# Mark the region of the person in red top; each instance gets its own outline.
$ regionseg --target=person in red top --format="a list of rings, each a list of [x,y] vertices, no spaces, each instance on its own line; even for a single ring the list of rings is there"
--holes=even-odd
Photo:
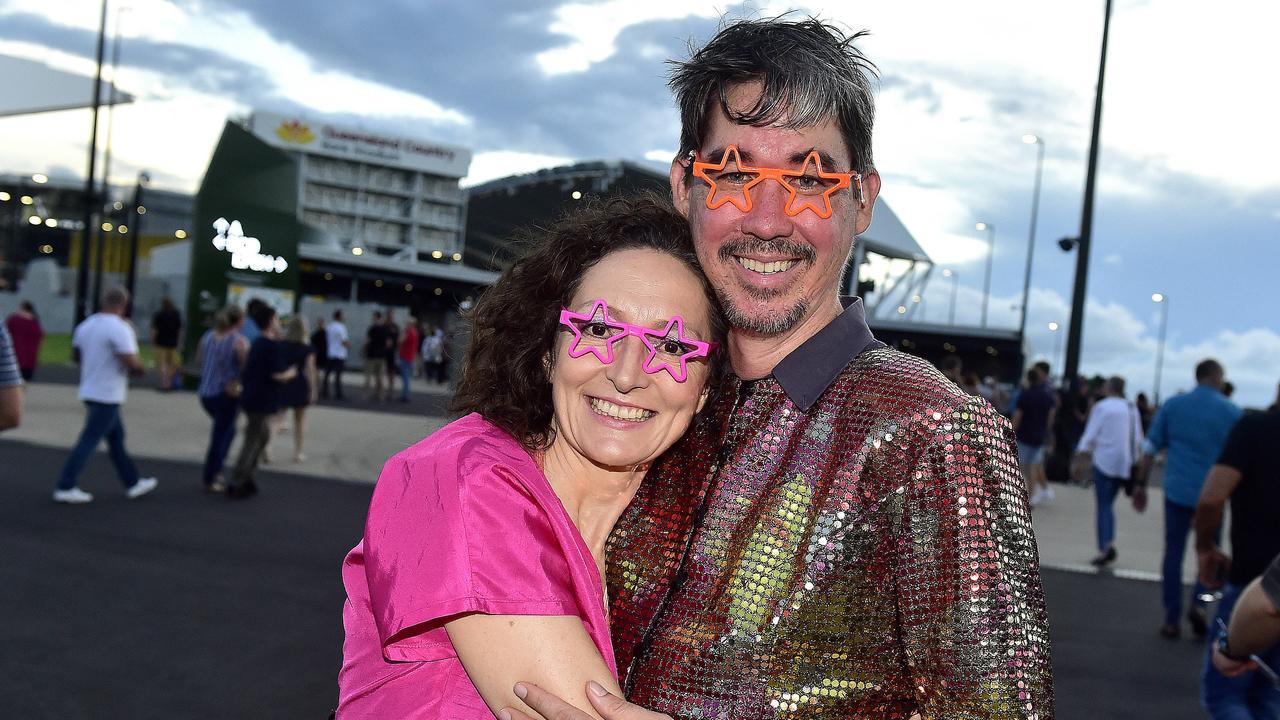
[[[43,338],[44,332],[31,302],[23,300],[19,310],[11,314],[6,320],[6,325],[11,336],[21,375],[26,382],[32,381],[37,362],[39,348]]]
[[[420,339],[420,335],[416,319],[411,317],[401,334],[397,357],[399,370],[402,381],[402,392],[400,398],[400,402],[410,402],[410,384],[415,360],[417,356]]]

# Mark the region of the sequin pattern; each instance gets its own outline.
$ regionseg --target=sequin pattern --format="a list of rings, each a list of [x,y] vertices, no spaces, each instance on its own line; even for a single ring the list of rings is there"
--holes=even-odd
[[[651,474],[615,529],[607,547],[613,638],[629,698],[642,706],[682,718],[904,718],[1053,718],[1048,632],[1036,547],[1010,427],[984,400],[963,394],[923,361],[890,349],[875,349],[856,357],[806,413],[799,410],[773,378],[747,382],[729,376],[717,405]]]

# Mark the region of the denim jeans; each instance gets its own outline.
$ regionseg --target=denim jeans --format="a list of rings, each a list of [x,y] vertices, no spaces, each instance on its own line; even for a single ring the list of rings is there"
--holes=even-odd
[[[1188,538],[1194,518],[1195,509],[1172,502],[1166,499],[1164,505],[1164,524],[1165,532],[1162,568],[1162,599],[1165,611],[1165,624],[1172,625],[1178,624],[1182,610],[1182,566]],[[1202,608],[1205,603],[1197,598],[1207,592],[1197,577],[1191,596],[1191,604]],[[1220,541],[1220,531],[1217,536]]]
[[[222,471],[226,457],[236,433],[236,419],[238,412],[238,400],[223,393],[216,396],[200,398],[202,406],[213,422],[210,438],[202,473],[203,484],[208,488]]]
[[[410,401],[410,385],[413,368],[413,361],[398,358],[398,367],[402,382],[402,388],[401,399],[405,401]]]
[[[1114,542],[1116,531],[1116,525],[1113,504],[1119,489],[1124,479],[1107,475],[1096,466],[1092,466],[1096,503],[1096,527],[1098,548],[1100,552],[1106,551]]]
[[[124,438],[124,427],[120,417],[120,405],[85,401],[87,411],[86,420],[78,440],[66,461],[57,484],[57,490],[67,490],[75,487],[78,476],[104,437],[108,444],[110,458],[120,479],[127,489],[138,482],[138,470],[125,449]]]
[[[1217,671],[1212,664],[1211,659],[1216,633],[1211,632],[1207,643],[1204,666],[1202,673],[1201,703],[1214,720],[1274,720],[1280,717],[1280,689],[1276,689],[1257,672],[1250,672],[1234,678],[1227,678]],[[1217,616],[1227,623],[1243,588],[1229,584],[1225,588],[1218,609]],[[1280,661],[1280,645],[1257,655],[1274,669]]]
[[[345,358],[329,358],[324,369],[323,380],[320,394],[323,397],[329,397],[330,379],[333,376],[334,382],[335,397],[340,400],[344,398],[342,384],[342,377],[345,367]]]
[[[239,457],[233,471],[233,481],[230,485],[242,485],[254,482],[254,473],[263,452],[270,440],[270,420],[273,415],[246,412],[247,421],[243,440]]]

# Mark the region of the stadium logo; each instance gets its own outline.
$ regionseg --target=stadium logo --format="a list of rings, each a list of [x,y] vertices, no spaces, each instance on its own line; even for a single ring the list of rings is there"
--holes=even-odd
[[[257,238],[245,236],[239,221],[229,221],[220,217],[212,224],[217,234],[211,243],[217,250],[231,253],[231,266],[236,269],[272,273],[283,273],[289,267],[285,258],[261,253],[261,243]]]
[[[316,137],[310,130],[308,126],[296,120],[283,121],[276,130],[276,135],[283,141],[294,144],[308,144],[314,141]]]

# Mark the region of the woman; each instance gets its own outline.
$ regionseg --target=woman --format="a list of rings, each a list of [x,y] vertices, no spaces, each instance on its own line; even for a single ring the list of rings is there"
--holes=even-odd
[[[32,303],[28,301],[22,301],[19,310],[11,314],[5,321],[13,342],[14,350],[22,377],[27,383],[33,380],[44,332]]]
[[[583,688],[589,679],[619,693],[603,590],[604,544],[614,523],[635,493],[649,465],[684,433],[694,415],[706,402],[724,325],[694,255],[686,221],[659,201],[632,198],[589,207],[559,223],[485,293],[472,314],[473,332],[465,371],[453,407],[468,414],[388,461],[375,488],[364,537],[343,562],[345,638],[338,717],[489,718],[505,706],[523,707],[511,690],[517,679],[532,680],[591,713]]]
[[[308,333],[307,323],[300,314],[290,320],[286,328],[284,341],[280,348],[280,361],[283,366],[297,368],[297,375],[280,388],[281,422],[289,409],[293,410],[295,454],[294,461],[299,464],[304,461],[303,445],[305,430],[305,414],[308,406],[315,403],[317,398],[317,373],[315,357]]]
[[[203,488],[210,493],[220,493],[226,491],[226,483],[222,475],[222,468],[236,431],[236,418],[241,387],[239,377],[249,350],[249,342],[240,331],[244,321],[244,313],[238,305],[231,304],[216,314],[213,328],[205,332],[198,345],[196,363],[202,368],[198,394],[202,406],[213,422],[209,444],[202,472]]]

